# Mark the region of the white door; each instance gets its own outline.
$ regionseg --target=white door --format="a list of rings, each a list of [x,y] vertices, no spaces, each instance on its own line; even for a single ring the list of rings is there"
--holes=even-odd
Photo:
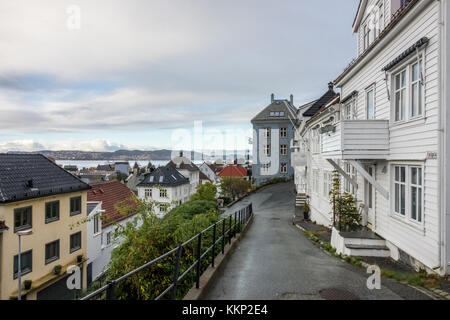
[[[375,218],[375,189],[372,184],[365,180],[364,189],[364,201],[366,206],[368,210],[368,227],[371,228],[374,226]],[[369,165],[371,166],[366,166],[365,169],[371,176],[375,178],[375,166]]]

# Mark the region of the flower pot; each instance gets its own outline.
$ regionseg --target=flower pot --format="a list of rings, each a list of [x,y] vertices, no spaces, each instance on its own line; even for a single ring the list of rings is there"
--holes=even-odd
[[[59,275],[61,273],[62,267],[59,265],[58,265],[53,268],[53,272],[55,275]]]

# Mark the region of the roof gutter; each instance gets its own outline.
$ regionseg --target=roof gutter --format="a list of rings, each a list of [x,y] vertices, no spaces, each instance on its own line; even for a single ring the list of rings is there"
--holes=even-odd
[[[397,24],[382,38],[378,40],[380,41],[367,53],[368,54],[352,66],[346,71],[335,81],[335,85],[340,88],[344,85],[359,71],[370,61],[384,49],[394,39],[398,36],[398,32],[407,27],[407,26],[418,14],[422,13],[424,8],[433,2],[435,0],[422,0],[417,2],[416,2],[414,6],[409,10],[403,18],[399,20]]]

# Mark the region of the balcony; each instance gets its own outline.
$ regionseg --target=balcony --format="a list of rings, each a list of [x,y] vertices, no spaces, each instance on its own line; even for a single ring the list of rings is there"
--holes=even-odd
[[[323,157],[332,159],[353,160],[381,160],[386,159],[389,155],[389,120],[343,120],[336,124],[327,126],[322,128],[322,153]]]

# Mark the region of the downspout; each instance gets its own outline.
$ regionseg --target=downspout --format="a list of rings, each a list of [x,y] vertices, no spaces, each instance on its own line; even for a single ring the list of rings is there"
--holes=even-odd
[[[438,157],[439,161],[438,170],[439,196],[440,200],[438,204],[439,220],[439,242],[438,253],[440,265],[435,270],[439,269],[444,272],[446,271],[445,250],[446,235],[445,232],[445,207],[446,209],[445,202],[445,177],[443,180],[442,175],[445,174],[444,166],[445,156],[442,154],[446,147],[442,144],[445,143],[445,117],[445,113],[443,111],[445,101],[443,92],[445,92],[444,82],[443,79],[445,72],[444,68],[445,64],[443,63],[445,51],[443,50],[445,42],[445,38],[442,36],[445,34],[442,30],[445,26],[444,22],[445,20],[443,15],[444,13],[443,7],[444,5],[444,1],[436,0],[439,4],[439,47],[438,64],[440,68],[438,80],[439,81],[438,100],[440,102],[440,106],[438,109],[439,127],[438,132]]]

